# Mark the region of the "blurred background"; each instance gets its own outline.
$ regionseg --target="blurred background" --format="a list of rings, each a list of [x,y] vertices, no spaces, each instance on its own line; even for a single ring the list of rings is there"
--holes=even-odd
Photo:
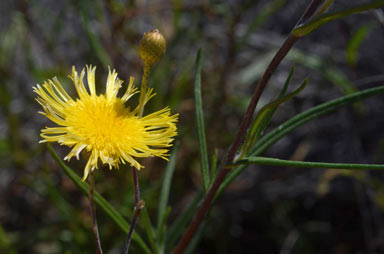
[[[45,146],[38,143],[41,128],[54,125],[36,112],[41,111],[31,87],[55,76],[74,97],[75,92],[68,76],[73,65],[79,70],[87,64],[97,65],[96,78],[98,92],[103,92],[109,66],[116,69],[121,79],[126,80],[133,76],[139,84],[143,66],[136,47],[144,32],[158,27],[168,41],[166,56],[154,67],[149,82],[158,94],[146,109],[150,112],[168,105],[180,115],[178,140],[180,144],[176,169],[171,188],[169,224],[188,205],[201,187],[200,167],[193,106],[193,70],[197,49],[203,48],[202,86],[209,156],[216,149],[221,157],[232,141],[255,86],[270,60],[304,11],[310,0],[246,0],[214,1],[76,0],[65,1],[33,0],[0,0],[0,253],[94,253],[95,248],[88,208],[88,200],[62,171],[49,155]],[[194,253],[384,253],[384,173],[377,171],[365,172],[252,166],[232,183],[211,210],[203,237]],[[384,17],[382,9],[345,18],[325,25],[297,43],[275,73],[263,95],[260,105],[267,103],[277,96],[292,66],[296,66],[291,89],[306,77],[310,80],[304,91],[277,111],[267,131],[298,113],[326,101],[356,91],[384,84]],[[379,95],[319,119],[296,130],[269,149],[264,155],[284,159],[331,162],[384,163],[384,97]],[[111,170],[104,168],[96,172],[96,189],[124,215],[130,215],[134,206],[132,181],[129,169]],[[139,173],[142,194],[154,222],[160,188],[166,162],[160,159],[144,159],[145,170]],[[99,208],[97,213],[103,246],[106,253],[119,253],[126,236]],[[355,0],[336,0],[330,10],[339,10],[367,1]],[[81,176],[85,165],[84,160],[67,163]],[[63,157],[69,152],[69,148],[54,144],[54,149]]]

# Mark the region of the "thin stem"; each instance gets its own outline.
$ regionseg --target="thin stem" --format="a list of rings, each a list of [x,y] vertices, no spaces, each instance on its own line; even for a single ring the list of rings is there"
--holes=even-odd
[[[139,115],[140,117],[143,115],[144,107],[146,102],[145,101],[146,96],[147,88],[149,77],[151,67],[152,66],[144,62],[144,67],[142,79],[141,84],[141,88],[139,102]]]
[[[135,203],[134,212],[125,245],[122,254],[128,254],[131,240],[132,239],[132,235],[136,226],[138,218],[142,209],[144,208],[145,204],[144,200],[140,200],[140,194],[139,183],[137,175],[137,169],[134,167],[132,167],[132,172],[134,187],[134,193]],[[139,102],[139,117],[142,117],[144,109],[148,83],[151,67],[148,63],[144,62],[144,66],[143,75],[141,83],[141,88]]]
[[[137,169],[134,167],[132,167],[132,171],[134,187],[134,191],[135,203],[134,212],[131,223],[129,231],[124,248],[122,253],[124,254],[128,254],[129,252],[130,243],[132,238],[132,235],[136,226],[138,218],[142,209],[143,209],[145,204],[143,200],[140,200],[140,194],[139,183],[137,175]]]
[[[249,126],[253,115],[260,97],[269,81],[273,73],[279,65],[289,51],[295,43],[300,37],[295,36],[291,33],[280,48],[271,61],[264,73],[258,84],[257,84],[250,103],[249,104],[246,112],[240,125],[239,131],[236,136],[234,141],[232,144],[226,157],[225,164],[231,163],[245,136],[247,130]],[[303,15],[298,21],[296,26],[306,21],[314,14],[316,10],[319,6],[323,0],[313,0]]]
[[[219,173],[208,192],[199,210],[192,221],[184,234],[182,238],[179,242],[174,252],[174,254],[183,254],[183,252],[196,232],[201,223],[205,216],[206,212],[207,212],[216,193],[221,184],[230,170],[230,168],[223,168]]]
[[[118,227],[124,232],[129,232],[129,226],[128,222],[124,219],[120,213],[112,207],[110,203],[105,200],[96,190],[94,193],[94,200],[95,204],[99,206],[111,220],[115,222]],[[58,164],[62,168],[64,172],[82,192],[88,195],[89,191],[89,185],[84,182],[82,182],[80,176],[71,169],[65,164],[55,152],[50,144],[48,142],[47,147],[49,152]],[[141,253],[152,254],[149,248],[142,238],[138,235],[133,235],[133,239],[141,250]]]
[[[232,168],[239,165],[248,164],[252,164],[272,166],[296,167],[305,168],[330,168],[334,169],[355,170],[384,170],[384,164],[366,164],[344,163],[334,163],[318,162],[300,161],[286,160],[274,158],[256,156],[254,157],[248,157],[241,160],[236,161],[235,163],[231,165]]]
[[[297,26],[302,24],[303,23],[308,21],[314,14],[323,1],[324,0],[312,0],[311,4],[309,6],[306,10],[302,17],[299,20],[296,25]]]
[[[280,63],[284,58],[294,44],[299,38],[290,34],[278,51],[270,63],[267,69],[257,85],[250,103],[244,116],[240,126],[239,131],[235,139],[230,148],[226,158],[226,164],[232,162],[234,158],[237,151],[242,143],[250,123],[256,107],[261,95],[265,88],[272,74],[276,69]]]
[[[137,175],[137,169],[134,167],[132,167],[132,171],[134,186],[134,190],[135,206],[140,200],[140,194],[139,183]]]
[[[97,254],[102,254],[103,252],[102,250],[100,238],[98,228],[96,216],[96,210],[94,204],[94,173],[91,169],[91,171],[88,177],[89,181],[89,204],[90,212],[92,219],[93,225],[92,229],[96,240]]]
[[[231,168],[225,166],[233,161],[238,150],[242,143],[250,123],[259,99],[271,76],[278,66],[295,43],[300,37],[295,36],[291,33],[275,55],[268,66],[256,87],[250,103],[244,116],[237,134],[227,154],[220,171],[217,176],[207,194],[200,208],[179,242],[174,251],[174,254],[182,254],[199,227],[207,212],[219,188],[226,176],[231,170]],[[297,24],[307,21],[315,12],[319,5],[321,4],[322,0],[313,0]]]

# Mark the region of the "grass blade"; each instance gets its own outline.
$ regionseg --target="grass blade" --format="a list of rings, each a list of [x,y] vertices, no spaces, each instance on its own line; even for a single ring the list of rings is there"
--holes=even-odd
[[[233,166],[244,164],[254,164],[272,166],[300,167],[301,168],[326,168],[335,169],[358,170],[384,170],[384,165],[376,164],[364,164],[342,163],[336,163],[314,162],[298,161],[286,160],[264,157],[248,157],[234,163]]]
[[[166,220],[167,216],[165,216],[168,212],[167,213],[167,208],[171,183],[176,164],[176,160],[178,148],[179,143],[176,143],[173,149],[168,163],[166,168],[159,200],[158,210],[157,223],[157,233],[159,242],[158,243],[159,246],[163,246],[164,235],[165,231]]]
[[[373,23],[369,23],[362,26],[358,28],[358,29],[352,36],[348,43],[345,54],[348,65],[352,67],[356,67],[357,62],[358,58],[358,52],[361,45],[363,41],[366,37],[367,35],[374,27]]]
[[[159,253],[158,248],[155,241],[155,233],[146,207],[145,205],[141,213],[141,220],[139,220],[139,222],[146,233],[151,247],[153,251],[155,254]]]
[[[129,223],[122,217],[120,213],[111,206],[108,201],[105,200],[99,193],[95,191],[95,203],[115,222],[123,232],[127,234],[129,230]],[[85,195],[88,195],[88,185],[86,182],[82,182],[80,177],[62,161],[59,157],[55,152],[50,144],[46,144],[51,155],[64,171],[65,173]],[[138,234],[134,232],[133,235],[132,240],[141,248],[144,253],[152,253],[145,243]]]
[[[208,189],[210,181],[209,168],[209,164],[207,148],[206,141],[205,129],[203,111],[201,89],[201,75],[202,55],[202,51],[203,50],[199,49],[197,54],[195,66],[194,89],[195,114],[196,120],[198,140],[199,145],[200,157],[200,162],[202,178],[204,191]]]

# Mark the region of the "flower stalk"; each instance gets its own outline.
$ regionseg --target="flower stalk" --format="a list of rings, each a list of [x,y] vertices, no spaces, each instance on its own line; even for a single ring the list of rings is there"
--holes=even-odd
[[[146,96],[148,88],[149,75],[151,70],[151,67],[162,58],[165,53],[166,43],[165,39],[158,29],[154,29],[144,34],[144,35],[139,44],[139,52],[140,56],[144,63],[142,80],[141,81],[139,104],[139,117],[142,117],[144,109],[144,105],[146,104]],[[134,167],[132,167],[132,173],[134,186],[135,204],[134,211],[129,232],[126,241],[122,254],[128,254],[132,235],[136,226],[139,216],[141,212],[145,205],[145,201],[140,199],[140,194],[139,183],[137,175],[137,169]]]
[[[143,77],[142,78],[140,90],[139,107],[139,112],[140,118],[143,114],[145,102],[145,95],[147,91],[149,76],[151,68],[150,64],[144,63]]]

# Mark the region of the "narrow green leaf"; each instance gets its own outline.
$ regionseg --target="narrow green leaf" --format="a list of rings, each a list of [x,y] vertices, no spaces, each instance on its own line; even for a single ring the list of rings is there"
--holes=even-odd
[[[233,166],[244,164],[254,164],[272,166],[300,167],[309,168],[328,168],[332,169],[361,170],[384,170],[384,165],[374,164],[364,164],[342,163],[336,163],[314,162],[298,161],[286,160],[264,157],[247,157],[234,163]]]
[[[255,140],[252,142],[254,142],[260,137],[262,133],[268,125],[271,119],[276,111],[278,107],[276,105],[271,111],[267,113],[266,117],[263,118],[260,124],[260,125],[259,129],[258,127],[255,136]],[[289,84],[294,72],[295,68],[295,66],[293,66],[286,80],[282,90],[280,92],[277,98],[278,99],[279,99],[283,98],[286,94]]]
[[[176,242],[180,237],[185,229],[185,228],[191,220],[197,209],[198,208],[203,196],[203,192],[199,192],[195,197],[191,203],[189,205],[176,219],[171,226],[167,233],[166,244],[166,252],[164,253],[170,253],[170,250]]]
[[[166,211],[161,219],[164,223],[160,228],[161,230],[158,234],[157,241],[159,252],[159,254],[164,254],[165,252],[165,241],[167,230],[167,226],[165,222],[166,222],[169,215],[171,211],[171,207],[169,206],[168,206]]]
[[[129,230],[129,223],[121,216],[119,212],[112,207],[99,193],[95,191],[95,203],[115,222],[124,233],[128,234]],[[48,149],[51,155],[60,166],[66,174],[85,195],[88,195],[88,185],[86,182],[82,182],[80,177],[62,161],[53,149],[51,145],[47,144]],[[134,232],[132,238],[133,242],[134,242],[146,253],[151,253],[150,249],[148,248],[146,244],[136,232]]]
[[[301,113],[290,119],[285,122],[278,127],[261,138],[255,145],[251,150],[250,156],[257,156],[261,154],[278,141],[283,137],[292,131],[308,122],[335,110],[343,106],[362,100],[380,93],[384,93],[384,86],[381,86],[369,89],[347,95],[321,104]],[[233,169],[227,176],[220,187],[219,191],[217,193],[215,198],[217,198],[230,183],[246,168],[246,165],[241,165]]]
[[[292,66],[289,74],[288,75],[288,76],[285,82],[283,87],[278,96],[277,99],[280,99],[284,97],[285,96],[288,89],[289,83],[290,85],[290,82],[295,70],[295,66]]]
[[[166,219],[167,210],[169,195],[171,184],[172,178],[175,170],[177,153],[179,144],[177,143],[176,143],[173,149],[168,163],[165,172],[164,178],[162,183],[162,187],[160,195],[158,207],[157,226],[157,231],[158,239],[162,240],[163,239],[164,239],[163,235],[165,231],[165,227],[166,223],[165,219]],[[164,244],[162,243],[158,243],[160,246]]]
[[[338,87],[346,94],[352,93],[357,91],[352,82],[350,81],[348,76],[336,66],[333,65],[327,62],[323,59],[318,56],[308,54],[298,49],[293,49],[288,53],[287,58],[297,63],[299,63],[306,67],[311,69],[323,75],[325,79],[333,84]]]
[[[250,144],[247,145],[249,145],[255,142],[260,136],[269,123],[272,117],[276,111],[278,107],[278,105],[271,109],[261,121],[259,125],[259,127],[255,126],[256,122],[256,121],[253,122],[251,127],[250,132],[255,128],[253,140],[250,140]],[[295,70],[295,67],[293,66],[285,82],[283,87],[278,96],[277,100],[281,99],[285,96],[290,82],[292,77]],[[244,154],[247,152],[246,150]],[[249,138],[245,139],[248,140],[248,139]]]
[[[171,3],[172,3],[173,17],[173,29],[174,27],[175,31],[178,31],[180,26],[180,19],[182,15],[183,3],[183,1],[181,0],[172,0]]]
[[[364,90],[347,95],[341,97],[321,104],[303,112],[291,118],[263,137],[259,141],[252,149],[250,155],[256,156],[262,153],[273,144],[292,131],[302,125],[312,120],[324,115],[337,109],[341,107],[364,99],[377,94],[384,92],[384,86],[381,86],[373,88]]]
[[[150,244],[152,249],[155,254],[159,253],[157,245],[155,241],[155,233],[146,207],[145,205],[143,210],[142,210],[139,222],[144,229],[146,233]]]
[[[199,49],[196,58],[194,83],[195,113],[198,139],[200,155],[200,162],[202,178],[203,183],[203,187],[205,191],[208,189],[210,180],[209,179],[209,164],[207,148],[206,141],[204,120],[203,111],[201,89],[201,77],[202,55],[202,51],[203,50]]]
[[[251,146],[255,141],[258,137],[257,135],[260,135],[265,127],[267,123],[264,121],[264,127],[262,124],[264,119],[268,119],[268,122],[272,116],[270,113],[274,113],[272,112],[281,104],[292,98],[302,91],[305,87],[308,81],[306,78],[301,85],[296,89],[287,95],[280,98],[264,106],[260,111],[256,117],[253,122],[250,130],[248,133],[242,153],[243,154],[239,157],[241,158],[247,154]],[[287,88],[283,89],[283,93],[284,91]],[[286,87],[288,85],[287,84],[284,86]],[[288,79],[286,83],[289,81]]]
[[[317,13],[313,16],[319,16],[325,12],[326,11],[327,11],[330,6],[334,1],[335,0],[326,0],[316,12]]]
[[[352,36],[348,43],[346,50],[346,54],[345,54],[348,65],[353,67],[356,65],[358,56],[358,51],[364,39],[369,32],[373,27],[372,23],[368,24],[366,24],[358,28],[357,30]]]
[[[380,0],[378,1],[374,1],[356,6],[343,10],[337,12],[327,13],[320,16],[306,23],[296,27],[291,33],[295,36],[301,37],[306,35],[310,33],[322,25],[329,22],[354,14],[374,9],[384,7],[384,0]]]

